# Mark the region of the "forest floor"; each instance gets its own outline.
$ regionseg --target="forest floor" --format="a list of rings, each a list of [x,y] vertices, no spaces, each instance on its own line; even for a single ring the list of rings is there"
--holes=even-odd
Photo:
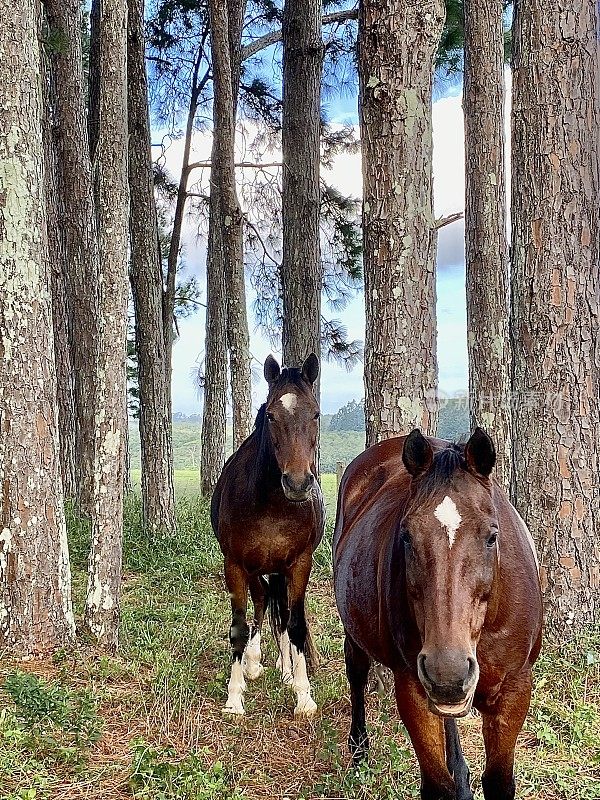
[[[170,541],[150,542],[141,532],[139,500],[134,496],[127,501],[121,647],[118,657],[103,656],[82,640],[75,651],[61,651],[50,661],[0,662],[0,799],[5,800],[115,800],[134,797],[155,800],[317,800],[386,800],[418,797],[418,774],[414,755],[390,697],[369,696],[367,712],[372,751],[367,766],[352,769],[346,747],[350,708],[343,664],[342,633],[332,594],[329,537],[318,549],[309,598],[310,617],[321,660],[312,682],[319,711],[314,721],[294,721],[292,690],[282,686],[274,667],[275,649],[269,634],[265,635],[265,674],[247,688],[245,718],[232,721],[221,716],[228,675],[229,650],[227,637],[229,605],[221,574],[221,556],[209,527],[207,508],[184,489],[178,501],[178,535]],[[518,797],[539,800],[598,800],[600,796],[600,633],[582,632],[557,647],[546,646],[536,668],[536,683],[531,710],[521,737],[517,757]],[[86,529],[70,518],[70,541],[77,612],[81,614],[88,542]],[[459,724],[479,799],[482,749],[479,719],[468,718]],[[333,502],[334,478],[330,476],[325,486],[329,504]]]

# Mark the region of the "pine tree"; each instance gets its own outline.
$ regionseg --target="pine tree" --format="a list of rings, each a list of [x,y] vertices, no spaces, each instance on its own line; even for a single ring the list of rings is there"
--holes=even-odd
[[[60,464],[49,256],[47,248],[44,190],[42,127],[43,107],[39,42],[39,9],[29,2],[0,0],[0,16],[6,22],[0,29],[0,232],[0,483],[2,490],[0,529],[0,644],[20,655],[43,654],[66,644],[75,636]]]
[[[575,0],[568,7],[545,0],[516,3],[513,33],[512,190],[512,316],[515,495],[515,503],[537,542],[541,565],[540,575],[545,597],[547,628],[562,636],[566,625],[574,627],[597,620],[600,552],[598,432],[600,428],[599,368],[600,230],[599,192],[600,158],[598,139],[600,120],[599,8],[595,2]]]

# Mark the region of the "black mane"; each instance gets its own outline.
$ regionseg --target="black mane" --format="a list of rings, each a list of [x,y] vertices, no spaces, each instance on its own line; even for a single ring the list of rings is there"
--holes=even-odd
[[[424,502],[441,488],[448,484],[458,470],[467,470],[464,454],[465,444],[454,442],[447,447],[435,453],[431,467],[419,482],[415,497],[416,502]]]

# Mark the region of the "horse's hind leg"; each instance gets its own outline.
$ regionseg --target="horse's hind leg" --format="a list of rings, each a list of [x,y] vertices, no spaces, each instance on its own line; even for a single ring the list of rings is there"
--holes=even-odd
[[[490,707],[481,707],[486,755],[486,765],[482,780],[485,800],[515,800],[514,759],[516,741],[528,711],[531,697],[531,672],[529,671],[510,679],[502,688],[497,698]]]
[[[251,631],[250,638],[246,647],[242,661],[243,672],[246,679],[251,680],[256,680],[263,674],[264,669],[261,663],[261,633],[265,612],[266,596],[266,588],[264,579],[259,576],[251,577],[249,586],[254,608],[254,620]]]
[[[247,606],[248,578],[244,570],[231,560],[225,559],[225,581],[230,594],[232,611],[232,622],[230,630],[230,641],[232,648],[232,663],[230,680],[228,686],[228,698],[222,713],[227,714],[240,715],[244,714],[243,695],[245,688],[242,660],[249,636],[249,630],[246,618]]]
[[[365,689],[368,678],[370,663],[370,657],[354,643],[346,632],[345,638],[344,649],[346,672],[350,687],[352,711],[352,719],[348,744],[354,763],[357,764],[367,756],[369,745],[366,727],[365,708]]]
[[[293,681],[292,685],[296,694],[297,702],[294,711],[295,716],[308,717],[313,715],[317,710],[317,706],[311,695],[311,690],[307,670],[307,658],[314,657],[311,640],[306,621],[305,610],[305,595],[312,564],[312,552],[304,553],[291,572],[289,578],[289,601],[290,615],[288,627],[291,654]]]
[[[430,712],[423,688],[417,678],[406,672],[395,673],[395,693],[398,710],[411,739],[419,763],[421,774],[421,800],[456,800],[455,783],[446,766],[443,720]]]

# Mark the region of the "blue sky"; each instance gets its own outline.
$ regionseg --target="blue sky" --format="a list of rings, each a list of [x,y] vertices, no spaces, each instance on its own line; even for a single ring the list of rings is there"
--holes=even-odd
[[[441,230],[439,236],[437,294],[439,385],[441,393],[447,396],[465,392],[467,388],[466,320],[464,278],[464,225],[460,222]],[[464,210],[463,123],[459,87],[453,87],[450,93],[434,102],[434,187],[436,216]],[[180,338],[175,344],[173,358],[173,410],[187,414],[199,413],[201,405],[193,379],[194,367],[202,357],[204,336],[204,313],[200,313],[180,323]],[[324,363],[322,370],[322,408],[325,413],[333,412],[346,402],[364,396],[362,365],[349,372],[335,364]],[[360,155],[339,156],[327,179],[343,191],[359,198],[361,190]],[[205,243],[193,233],[193,220],[188,218],[188,229],[184,236],[186,272],[197,275],[200,284],[204,285]],[[363,297],[360,291],[344,311],[334,314],[347,326],[350,337],[364,340],[364,318]],[[356,97],[347,95],[326,106],[328,116],[331,121],[356,123]],[[249,290],[249,320],[251,332],[251,351],[258,361],[263,360],[272,348],[256,331],[251,309],[252,298]],[[167,155],[167,166],[177,175],[182,152],[179,143],[175,142]],[[264,386],[259,365],[255,363],[254,403],[257,407],[264,399]],[[194,146],[199,158],[206,158],[209,152],[210,138],[208,134],[198,134]]]

